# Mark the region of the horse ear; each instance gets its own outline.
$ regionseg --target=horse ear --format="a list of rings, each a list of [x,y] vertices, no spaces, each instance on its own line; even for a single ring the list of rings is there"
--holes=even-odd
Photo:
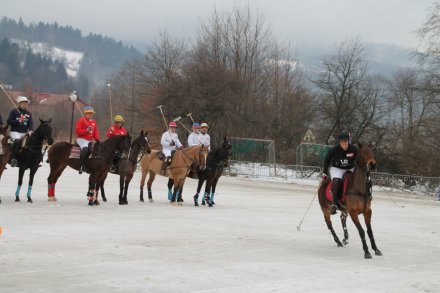
[[[363,147],[363,144],[359,142],[358,141],[358,145],[359,149]]]
[[[144,136],[144,131],[142,130],[141,129],[140,136]]]
[[[368,148],[372,148],[373,146],[374,145],[370,142],[368,145]]]
[[[51,123],[52,122],[52,118],[51,117],[48,121],[48,123]]]
[[[224,140],[224,142],[227,142],[227,137],[225,135]]]
[[[40,117],[39,119],[40,123],[44,123],[44,122]]]

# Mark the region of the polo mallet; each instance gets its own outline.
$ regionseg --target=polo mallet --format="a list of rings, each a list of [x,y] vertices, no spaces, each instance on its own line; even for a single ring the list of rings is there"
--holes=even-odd
[[[191,120],[194,124],[195,122],[192,116],[192,113],[191,112],[189,113],[185,116],[190,117]]]
[[[180,120],[181,120],[181,116],[178,117],[172,120],[175,122],[177,122],[181,124],[184,129],[188,131],[188,133],[192,133],[191,132]]]
[[[0,82],[0,86],[3,91],[14,106],[16,110],[17,110],[19,114],[21,114],[16,104],[15,103],[4,88],[2,84]]]
[[[163,118],[164,124],[165,124],[165,128],[169,129],[168,128],[168,125],[165,117],[162,110],[163,105],[160,105],[156,108],[159,109]]]
[[[302,223],[306,216],[316,196],[317,195],[322,184],[325,180],[321,180],[321,182],[318,188],[318,189],[317,193],[316,191],[307,209],[298,226],[297,227],[297,231],[301,231],[301,227]]]

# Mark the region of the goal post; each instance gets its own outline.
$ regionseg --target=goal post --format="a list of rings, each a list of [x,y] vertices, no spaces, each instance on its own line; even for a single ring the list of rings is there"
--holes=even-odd
[[[264,163],[274,166],[273,167],[276,174],[275,149],[275,140],[257,139],[252,138],[232,137],[227,137],[232,146],[232,151],[231,160]]]

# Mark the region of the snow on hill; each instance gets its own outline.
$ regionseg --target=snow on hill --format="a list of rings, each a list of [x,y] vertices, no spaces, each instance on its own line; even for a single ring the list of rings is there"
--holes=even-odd
[[[29,49],[35,54],[39,54],[45,57],[47,57],[54,61],[60,61],[65,65],[68,76],[75,77],[79,70],[81,62],[84,56],[84,53],[75,51],[67,50],[57,47],[52,46],[46,43],[36,42],[29,42],[22,40],[15,39],[11,41],[18,44],[21,47],[25,49]]]

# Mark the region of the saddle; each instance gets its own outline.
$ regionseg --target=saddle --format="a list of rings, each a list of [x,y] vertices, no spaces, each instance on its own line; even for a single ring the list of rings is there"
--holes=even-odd
[[[345,175],[344,174],[342,186],[343,185],[342,191],[342,195],[340,199],[339,200],[340,202],[345,203],[346,201],[346,192],[347,188],[348,178],[354,174],[350,172],[348,172]],[[332,181],[330,180],[325,188],[325,192],[327,200],[331,202],[333,201],[333,196],[331,190],[332,185]]]
[[[90,142],[89,145],[89,151],[87,157],[87,159],[92,158],[101,158],[99,155],[99,147],[95,147],[98,145],[96,143]],[[69,159],[80,159],[80,154],[81,150],[78,144],[76,143],[75,143],[72,148],[69,157]]]

